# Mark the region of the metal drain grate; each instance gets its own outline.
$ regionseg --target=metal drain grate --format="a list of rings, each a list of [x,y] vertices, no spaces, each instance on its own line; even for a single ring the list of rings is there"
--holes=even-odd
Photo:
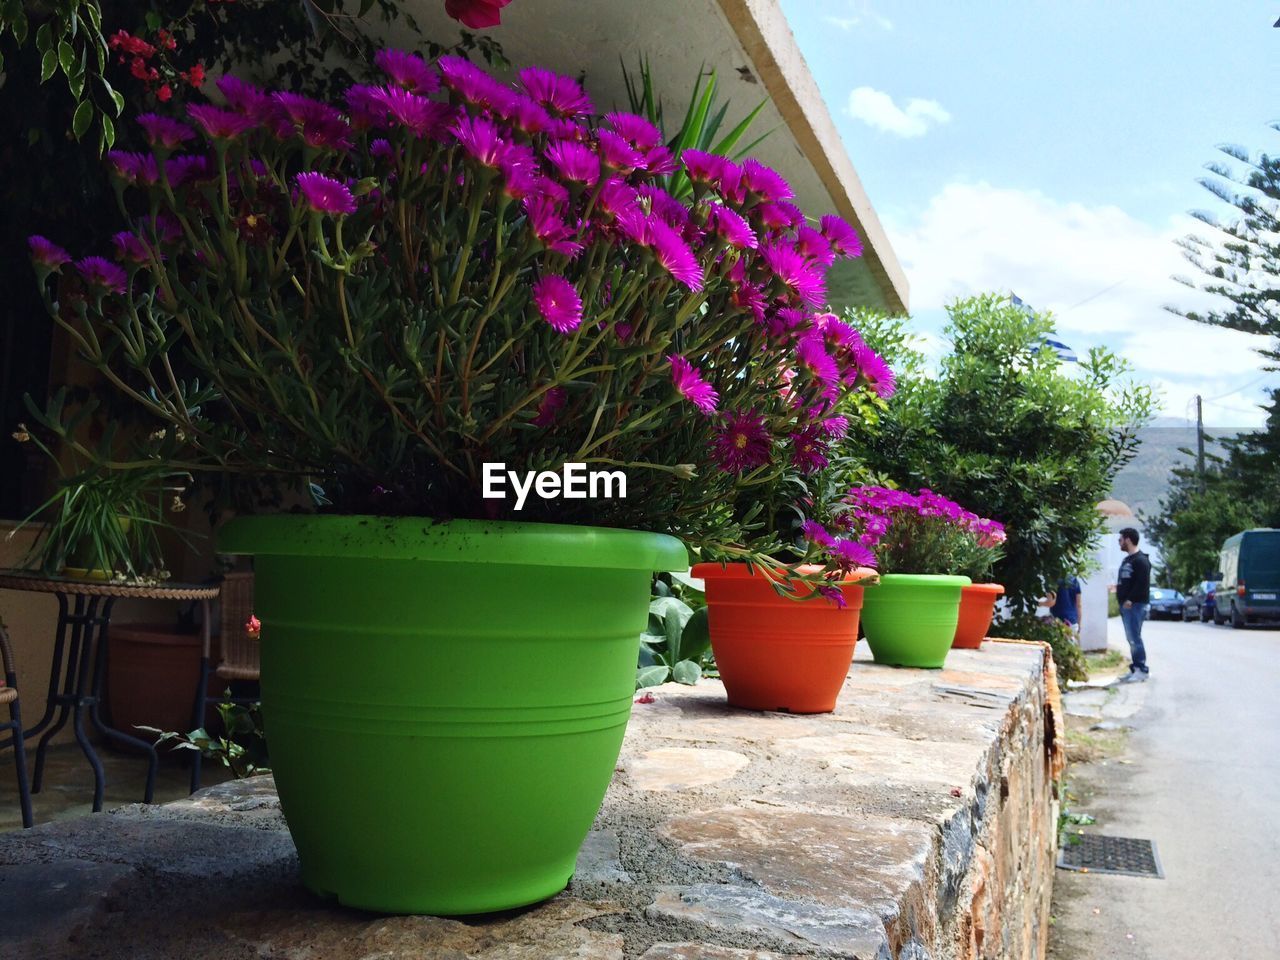
[[[1091,834],[1072,834],[1060,851],[1057,866],[1074,871],[1164,878],[1154,842],[1149,840]]]

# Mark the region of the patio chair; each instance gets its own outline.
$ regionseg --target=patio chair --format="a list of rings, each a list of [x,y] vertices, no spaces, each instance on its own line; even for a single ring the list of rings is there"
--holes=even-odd
[[[29,784],[27,775],[25,745],[20,710],[14,658],[8,632],[0,622],[0,658],[3,662],[4,677],[0,685],[0,705],[8,704],[10,720],[0,724],[0,731],[7,730],[12,732],[12,744],[14,752],[23,825],[27,829],[33,826],[33,819]]]
[[[258,681],[260,677],[260,650],[257,638],[249,636],[246,625],[253,612],[254,574],[250,572],[232,572],[224,575],[220,589],[221,626],[218,663],[213,663],[209,643],[206,639],[201,661],[201,672],[195,712],[195,726],[203,729],[208,702],[209,677],[214,676],[229,682]],[[202,757],[197,752],[192,766],[191,793],[199,789]],[[257,702],[258,696],[234,696],[217,701],[249,704]]]

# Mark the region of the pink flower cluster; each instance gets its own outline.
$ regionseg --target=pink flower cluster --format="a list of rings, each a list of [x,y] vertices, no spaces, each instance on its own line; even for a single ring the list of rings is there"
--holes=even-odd
[[[856,523],[864,530],[863,541],[871,546],[878,544],[890,528],[895,517],[901,515],[940,519],[949,524],[972,534],[981,546],[993,547],[1006,542],[1005,527],[998,521],[980,517],[952,500],[923,487],[915,494],[878,486],[865,486],[851,489],[844,500],[852,508],[844,515],[846,524]]]
[[[293,93],[265,91],[229,75],[216,82],[224,103],[190,105],[185,122],[152,114],[138,119],[154,152],[108,154],[122,187],[214,190],[229,157],[249,155],[260,139],[304,145],[305,173],[245,160],[226,173],[221,188],[237,199],[237,178],[257,176],[296,211],[357,224],[352,233],[379,219],[421,178],[448,179],[449,187],[492,189],[508,221],[522,220],[520,240],[532,253],[521,295],[530,315],[564,338],[611,332],[597,314],[615,311],[618,278],[596,278],[585,266],[601,248],[626,253],[628,296],[637,297],[635,277],[642,277],[645,302],[688,302],[691,311],[713,294],[755,331],[772,368],[764,371],[768,389],[743,389],[744,358],[729,345],[676,338],[655,372],[669,378],[673,401],[710,420],[709,457],[722,472],[735,475],[781,464],[808,474],[828,465],[831,445],[845,436],[849,425],[839,406],[855,390],[889,398],[896,388],[892,369],[845,321],[825,311],[827,270],[837,259],[859,257],[862,245],[852,226],[829,214],[812,223],[793,202],[793,189],[778,172],[751,158],[741,162],[690,148],[675,156],[659,129],[642,116],[616,111],[597,118],[592,101],[575,79],[536,67],[521,70],[513,87],[458,56],[429,61],[411,52],[383,49],[374,60],[387,82],[351,86],[342,108]],[[95,257],[77,263],[77,271],[94,288],[123,291],[130,271],[148,259],[158,239],[117,238],[119,267]],[[544,391],[524,422],[552,431],[574,410],[559,386]],[[282,226],[248,205],[235,213],[236,228],[253,241]],[[823,545],[845,566],[869,563],[866,545],[848,538]],[[645,313],[640,307],[607,322],[619,342],[640,335]],[[32,238],[33,256],[52,272],[71,258],[41,238]],[[693,190],[679,199],[664,188],[674,173],[686,174]],[[182,154],[200,134],[207,143],[205,150]],[[501,2],[492,0],[484,17],[494,19]]]

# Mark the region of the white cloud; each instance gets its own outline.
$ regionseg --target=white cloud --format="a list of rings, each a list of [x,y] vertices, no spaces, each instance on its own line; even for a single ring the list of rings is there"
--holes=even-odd
[[[904,107],[899,107],[888,93],[866,86],[861,86],[851,91],[848,103],[848,111],[852,116],[876,129],[904,137],[918,137],[924,135],[932,125],[947,123],[952,117],[936,100],[913,98],[907,101]]]
[[[1177,216],[1159,229],[1137,220],[1119,208],[1058,201],[1039,192],[997,187],[982,182],[947,184],[912,222],[887,223],[891,241],[909,277],[913,313],[936,311],[955,298],[988,291],[1015,292],[1030,306],[1055,313],[1060,338],[1081,354],[1093,345],[1104,344],[1132,362],[1141,378],[1162,388],[1165,415],[1183,417],[1194,393],[1218,399],[1205,404],[1206,423],[1237,426],[1260,424],[1261,413],[1252,409],[1265,387],[1280,384],[1280,374],[1260,379],[1261,359],[1254,351],[1266,339],[1193,323],[1164,311],[1164,304],[1202,308],[1210,298],[1173,281],[1170,276],[1195,274],[1172,241],[1196,229],[1196,221]]]
[[[849,0],[847,7],[848,12],[846,16],[828,15],[823,18],[825,22],[847,32],[863,24],[870,24],[887,31],[892,30],[894,25],[891,20],[875,11],[868,0]]]

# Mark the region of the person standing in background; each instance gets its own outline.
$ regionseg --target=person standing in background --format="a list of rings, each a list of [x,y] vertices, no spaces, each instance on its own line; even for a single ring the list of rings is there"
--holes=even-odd
[[[1149,601],[1151,564],[1147,555],[1138,549],[1139,535],[1136,529],[1129,527],[1119,530],[1119,545],[1126,554],[1120,565],[1117,580],[1116,595],[1120,608],[1120,614],[1131,653],[1130,673],[1118,681],[1122,683],[1146,681],[1149,673],[1141,632],[1147,613]]]
[[[1074,633],[1079,636],[1081,619],[1080,602],[1081,587],[1078,577],[1073,576],[1059,580],[1049,611],[1053,617],[1069,625]]]

